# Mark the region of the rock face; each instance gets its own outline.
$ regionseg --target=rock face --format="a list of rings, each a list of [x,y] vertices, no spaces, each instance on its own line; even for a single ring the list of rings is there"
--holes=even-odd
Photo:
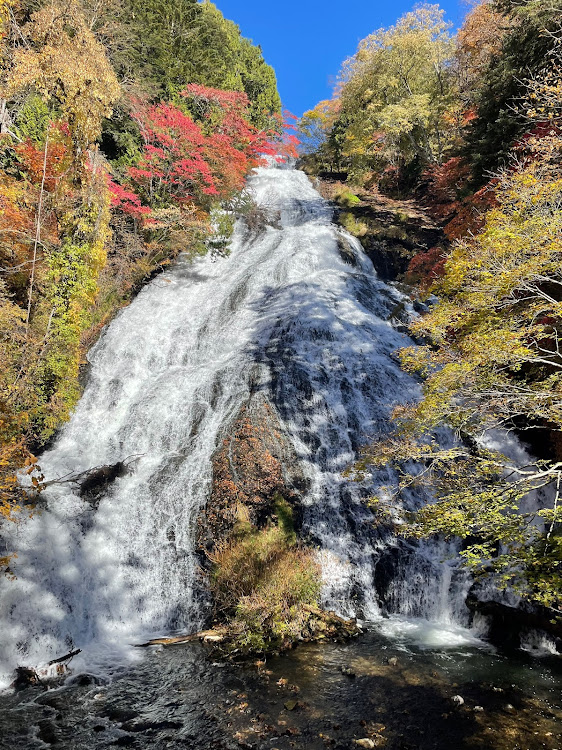
[[[493,601],[482,601],[472,591],[467,598],[466,603],[470,609],[489,618],[489,624],[488,639],[493,643],[503,648],[516,650],[520,648],[521,638],[530,632],[537,631],[543,632],[551,638],[558,651],[562,651],[562,621],[556,611],[542,606],[523,602],[517,607],[509,606],[505,604]]]
[[[365,252],[372,262],[380,278],[386,281],[394,281],[405,273],[413,256],[422,251],[444,243],[442,231],[413,200],[396,200],[372,191],[358,189],[357,194],[359,201],[355,204],[338,205],[336,209],[336,219],[360,240]],[[344,186],[336,180],[320,180],[319,189],[325,198],[337,201],[337,191]]]
[[[275,409],[263,395],[259,393],[252,396],[228,428],[220,446],[213,457],[213,481],[210,497],[198,523],[198,548],[203,552],[210,552],[218,541],[228,538],[237,523],[246,522],[257,528],[262,528],[275,512],[275,503],[281,497],[292,506],[296,529],[300,526],[300,515],[299,500],[306,483],[299,466],[295,451],[283,432]]]
[[[412,258],[419,252],[436,246],[442,238],[440,230],[429,222],[420,214],[412,210],[400,210],[400,206],[390,206],[379,204],[373,199],[364,200],[361,204],[351,210],[356,220],[364,223],[367,228],[366,234],[358,237],[366,253],[371,260],[379,276],[386,281],[393,281],[405,273]]]

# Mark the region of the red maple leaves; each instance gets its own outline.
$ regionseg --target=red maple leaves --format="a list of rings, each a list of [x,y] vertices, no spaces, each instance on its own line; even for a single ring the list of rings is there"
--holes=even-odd
[[[136,164],[129,167],[122,185],[110,179],[109,184],[113,205],[137,219],[148,215],[152,209],[172,204],[180,205],[193,203],[205,207],[215,198],[224,199],[241,190],[248,173],[262,162],[265,156],[276,155],[283,149],[285,155],[296,155],[296,137],[287,135],[282,144],[274,142],[280,138],[278,133],[259,130],[249,122],[249,100],[245,93],[213,89],[197,84],[190,84],[181,94],[185,103],[178,105],[167,101],[149,105],[137,99],[133,104],[132,118],[137,122],[143,141],[142,151]]]

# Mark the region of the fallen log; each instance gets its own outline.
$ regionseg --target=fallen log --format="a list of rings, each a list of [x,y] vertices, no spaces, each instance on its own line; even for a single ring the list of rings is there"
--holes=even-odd
[[[216,630],[208,630],[192,634],[180,636],[157,638],[141,644],[136,644],[136,647],[148,647],[158,645],[162,645],[166,646],[171,645],[178,645],[196,641],[209,642],[220,642],[224,640],[225,636],[224,632]]]
[[[67,661],[71,659],[78,654],[81,653],[81,649],[77,649],[63,656],[52,660],[47,663],[47,667]]]
[[[26,667],[17,667],[14,671],[14,679],[10,686],[17,690],[21,690],[29,686],[33,686],[43,684],[43,679],[52,679],[56,677],[60,677],[68,672],[68,668],[65,662],[69,661],[75,656],[81,652],[81,648],[76,650],[48,662],[45,666],[36,668]],[[48,668],[55,667],[54,673]]]

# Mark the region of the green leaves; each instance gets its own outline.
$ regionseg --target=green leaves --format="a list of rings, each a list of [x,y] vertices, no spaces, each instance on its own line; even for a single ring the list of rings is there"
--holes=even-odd
[[[360,466],[392,464],[401,474],[397,495],[414,486],[422,486],[434,494],[437,501],[402,519],[401,532],[418,538],[433,534],[466,539],[462,557],[473,572],[493,572],[498,586],[511,586],[522,595],[548,606],[560,606],[562,565],[560,494],[562,462],[544,456],[527,466],[518,466],[493,445],[494,430],[540,429],[555,456],[562,427],[562,178],[560,171],[561,136],[552,134],[532,144],[532,156],[516,170],[504,174],[498,183],[497,206],[488,212],[482,231],[455,244],[445,264],[445,276],[433,286],[440,299],[429,313],[412,324],[413,333],[431,343],[399,352],[404,368],[425,378],[422,401],[395,410],[396,433],[372,447]],[[433,435],[437,427],[444,424],[451,428],[458,441],[453,447],[442,447]],[[396,496],[386,502],[395,506]]]
[[[444,12],[436,5],[423,4],[401,17],[393,27],[376,31],[361,42],[357,54],[345,62],[340,77],[341,122],[345,122],[343,153],[354,172],[396,162],[396,156],[408,163],[418,158],[426,163],[441,162],[454,136],[451,113],[457,105],[458,91],[451,63],[455,50],[449,24],[444,21]]]

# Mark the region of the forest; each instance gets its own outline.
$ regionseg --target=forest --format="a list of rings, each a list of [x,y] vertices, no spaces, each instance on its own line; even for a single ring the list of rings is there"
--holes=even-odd
[[[241,3],[239,25],[210,0],[0,0],[0,734],[16,750],[55,746],[76,750],[119,746],[204,750],[316,750],[384,747],[388,750],[557,750],[561,747],[560,659],[562,640],[562,0],[472,0],[455,27],[439,4],[418,3],[391,23],[368,34],[342,64],[330,97],[297,117],[285,108],[285,65],[306,59],[291,39],[306,26],[307,8],[266,8],[269,36],[286,34],[286,56],[271,67],[268,48],[242,34],[267,24]],[[347,20],[365,36],[372,10],[321,4],[341,50]],[[318,23],[308,34],[330,59]]]

